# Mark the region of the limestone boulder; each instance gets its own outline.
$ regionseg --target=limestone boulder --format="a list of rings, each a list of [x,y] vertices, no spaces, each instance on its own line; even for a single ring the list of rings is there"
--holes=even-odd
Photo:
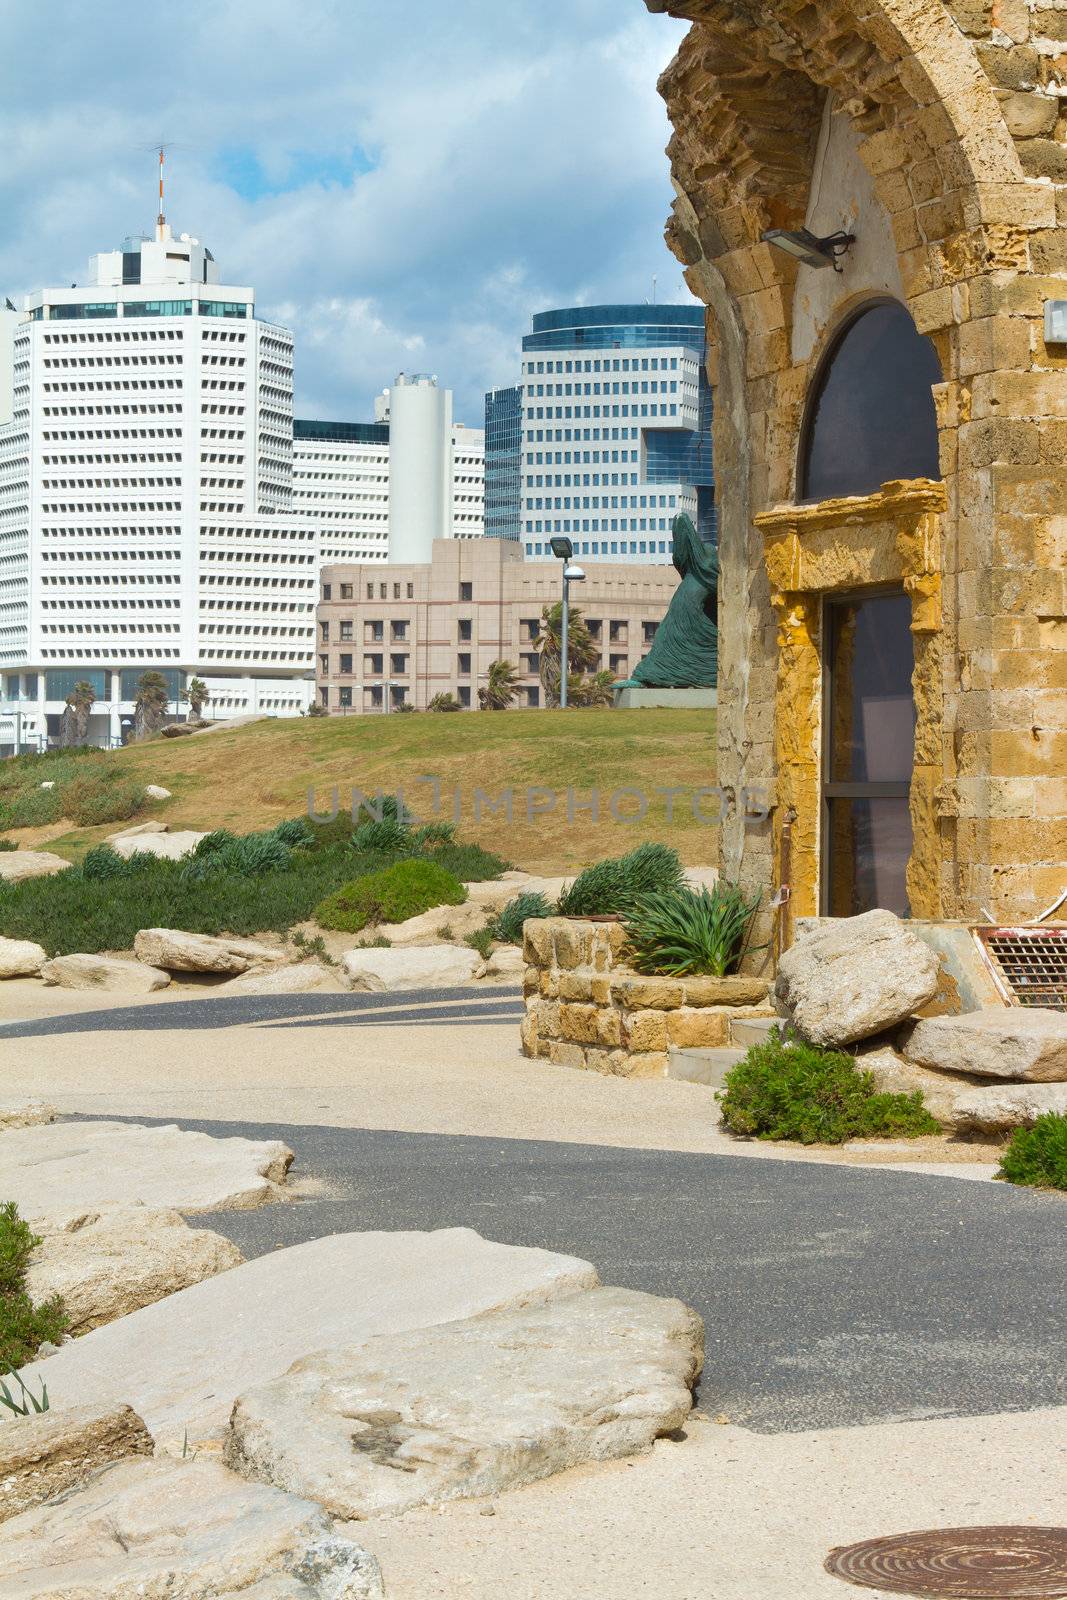
[[[479,976],[492,977],[507,977],[522,978],[525,972],[526,964],[521,946],[505,945],[492,951],[479,972]]]
[[[345,987],[337,972],[314,960],[305,962],[276,965],[266,970],[250,971],[229,980],[212,992],[218,995],[247,995],[251,996],[297,994],[320,991],[344,992]]]
[[[155,784],[150,784],[145,787],[145,793],[146,797],[154,801],[162,801],[171,798],[171,791],[162,786]]]
[[[5,1600],[220,1600],[379,1600],[384,1593],[377,1561],[355,1543],[337,1534],[320,1508],[261,1484],[247,1482],[214,1461],[161,1459],[120,1461],[81,1488],[6,1522],[0,1542],[0,1595]]]
[[[134,1406],[162,1446],[222,1438],[237,1396],[283,1375],[294,1362],[318,1350],[347,1347],[377,1336],[392,1338],[413,1329],[543,1302],[597,1285],[597,1275],[590,1263],[545,1251],[497,1244],[463,1228],[431,1232],[376,1232],[332,1235],[262,1256],[87,1333],[24,1371],[28,1384],[46,1379],[53,1408],[123,1399]]]
[[[171,929],[152,928],[139,930],[134,939],[134,951],[138,961],[171,971],[214,972],[236,975],[243,973],[251,967],[285,961],[284,952],[255,941],[225,936],[217,937]]]
[[[57,1114],[56,1109],[46,1102],[35,1099],[29,1099],[12,1096],[0,1096],[0,1131],[31,1127],[54,1122]]]
[[[939,986],[939,957],[893,913],[878,909],[853,918],[828,920],[816,926],[781,957],[773,995],[778,1014],[810,1043],[831,1048],[862,1040],[900,1025],[933,998]]]
[[[32,878],[49,875],[69,869],[72,863],[49,851],[20,850],[0,852],[0,881],[16,883]]]
[[[440,906],[397,924],[391,924],[367,931],[366,938],[374,938],[383,932],[393,946],[423,945],[450,939],[464,940],[466,935],[483,927],[486,923],[488,912],[483,904],[463,904],[456,906]]]
[[[359,991],[396,991],[457,986],[472,981],[481,961],[480,956],[467,946],[443,944],[390,949],[358,948],[346,952],[342,959],[342,969],[351,989]]]
[[[159,834],[168,832],[168,827],[166,823],[156,820],[151,820],[132,825],[108,836],[106,842],[113,844],[117,840],[142,837],[149,835]]]
[[[1005,1081],[1067,1082],[1067,1014],[1049,1009],[1021,1007],[991,1007],[958,1016],[944,1016],[918,1020],[902,1045],[906,1058],[915,1065]]]
[[[124,835],[111,840],[112,847],[125,860],[139,853],[151,855],[165,859],[181,859],[192,854],[205,834],[193,831],[151,831]]]
[[[47,952],[38,944],[31,941],[11,939],[0,937],[0,979],[36,975],[47,960]]]
[[[27,1266],[26,1289],[35,1303],[60,1294],[71,1320],[70,1333],[80,1335],[244,1262],[239,1247],[218,1233],[189,1226],[177,1211],[131,1207],[70,1218],[63,1228],[46,1232],[32,1253]]]
[[[238,1137],[221,1139],[172,1125],[153,1127],[106,1121],[57,1123],[11,1130],[3,1136],[3,1198],[15,1200],[23,1216],[58,1227],[89,1212],[136,1206],[173,1209],[187,1214],[233,1208],[247,1208],[278,1198],[293,1152],[279,1141],[254,1141]]]
[[[139,961],[93,954],[74,953],[44,961],[39,973],[46,985],[79,990],[100,990],[130,993],[151,993],[167,987],[172,982],[169,973],[157,967],[147,965]]]
[[[1019,1127],[1031,1127],[1039,1117],[1048,1113],[1067,1115],[1067,1083],[1024,1083],[1004,1084],[996,1083],[977,1088],[964,1087],[957,1093],[953,1108],[953,1129],[961,1134],[996,1135],[1007,1134]]]
[[[858,1067],[871,1073],[876,1090],[881,1093],[910,1095],[921,1091],[925,1106],[943,1126],[950,1129],[955,1126],[955,1110],[961,1088],[967,1086],[959,1079],[912,1064],[892,1049],[884,1048],[861,1055],[857,1060]]]
[[[132,1456],[151,1457],[155,1444],[143,1422],[128,1405],[76,1407],[63,1411],[11,1418],[0,1425],[0,1523],[7,1520],[48,1499],[80,1485],[106,1465]],[[5,1538],[0,1534],[0,1552]]]
[[[636,1454],[681,1425],[691,1408],[691,1391],[703,1358],[703,1325],[683,1303],[616,1288],[599,1288],[537,1307],[507,1311],[312,1355],[267,1386],[242,1394],[233,1410],[225,1459],[238,1471],[316,1500],[336,1517],[360,1519],[450,1499],[500,1493],[581,1464]]]

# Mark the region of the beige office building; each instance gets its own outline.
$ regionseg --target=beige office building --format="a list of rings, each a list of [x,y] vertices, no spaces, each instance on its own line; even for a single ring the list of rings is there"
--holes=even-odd
[[[409,704],[422,711],[438,693],[453,693],[463,706],[478,709],[478,691],[492,662],[506,658],[519,670],[521,687],[515,706],[537,707],[543,703],[536,646],[543,609],[561,599],[560,565],[526,561],[519,542],[485,539],[434,541],[430,564],[339,564],[325,566],[320,573],[316,669],[318,699],[332,714],[375,713]],[[674,567],[600,562],[590,566],[587,581],[572,584],[571,595],[601,650],[600,667],[625,679],[647,652],[679,581]]]

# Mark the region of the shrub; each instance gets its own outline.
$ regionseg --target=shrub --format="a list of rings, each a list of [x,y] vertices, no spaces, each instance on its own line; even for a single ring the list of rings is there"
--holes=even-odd
[[[487,926],[473,931],[466,936],[465,943],[479,954],[483,960],[489,959],[494,941],[494,935],[491,927]]]
[[[400,854],[414,851],[411,832],[405,825],[393,817],[383,816],[382,821],[370,820],[358,826],[351,835],[352,846],[359,853],[377,852],[389,854]]]
[[[559,898],[559,913],[569,917],[631,912],[642,899],[652,895],[663,895],[681,890],[683,883],[683,869],[676,851],[659,843],[646,842],[625,856],[597,863],[583,871]]]
[[[17,841],[2,837],[0,837],[0,850],[5,852],[17,850],[19,846]]]
[[[439,847],[434,850],[432,858],[435,863],[444,868],[462,882],[476,882],[496,879],[512,864],[474,843],[458,843]]]
[[[292,848],[306,848],[315,842],[314,830],[308,819],[304,817],[285,819],[272,830],[274,836]]]
[[[82,860],[81,871],[85,879],[90,881],[115,879],[127,875],[130,869],[130,863],[122,857],[109,844],[101,844],[90,849]]]
[[[521,942],[523,934],[523,925],[526,920],[546,918],[553,915],[553,909],[544,894],[527,892],[519,895],[502,909],[490,923],[494,939],[515,945]]]
[[[24,1288],[26,1268],[31,1252],[41,1241],[19,1215],[14,1201],[0,1205],[0,1373],[14,1372],[34,1359],[42,1342],[59,1342],[70,1324],[58,1296],[34,1307]]]
[[[1067,1114],[1051,1112],[1038,1117],[1032,1127],[1016,1129],[1002,1157],[997,1176],[1018,1185],[1067,1190]]]
[[[193,855],[198,858],[210,856],[220,852],[236,841],[237,837],[232,831],[225,829],[217,829],[204,836],[198,843],[193,851]]]
[[[710,891],[705,888],[696,893],[685,887],[659,897],[643,899],[629,915],[627,932],[633,966],[640,972],[685,975],[707,974],[722,977],[734,970],[743,952],[746,934],[761,899],[758,893],[749,899],[738,886],[719,882]]]
[[[853,1058],[844,1053],[825,1051],[795,1039],[786,1042],[776,1028],[766,1043],[752,1047],[742,1061],[728,1073],[723,1090],[718,1094],[724,1126],[734,1133],[769,1140],[791,1140],[806,1144],[839,1144],[856,1137],[916,1137],[940,1132],[940,1126],[924,1107],[921,1095],[876,1093],[872,1074],[859,1070]]]
[[[402,922],[440,905],[458,905],[466,900],[466,891],[462,883],[438,863],[411,858],[345,885],[318,905],[313,915],[321,927],[338,931],[357,932],[370,924]]]
[[[106,767],[99,771],[88,770],[63,785],[60,791],[60,813],[79,826],[90,826],[133,818],[146,804],[143,785],[139,781],[125,777],[116,769]]]
[[[436,850],[443,847],[456,844],[456,830],[454,824],[442,822],[431,822],[417,829],[412,835],[412,841],[416,849],[421,852]]]
[[[33,788],[5,793],[0,801],[0,829],[37,826],[44,826],[59,820],[63,813],[58,789],[42,789],[36,784]]]

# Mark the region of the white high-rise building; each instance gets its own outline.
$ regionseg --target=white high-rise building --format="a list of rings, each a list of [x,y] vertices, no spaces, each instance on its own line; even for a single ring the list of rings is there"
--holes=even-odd
[[[213,715],[300,713],[313,697],[314,612],[319,568],[326,562],[389,558],[390,455],[399,444],[418,485],[426,466],[399,426],[300,423],[293,432],[293,335],[255,316],[253,289],[222,284],[211,252],[186,234],[176,239],[161,217],[155,236],[92,258],[88,285],[33,293],[22,312],[0,314],[0,750],[43,748],[57,733],[67,694],[80,679],[91,683],[97,696],[89,737],[96,743],[118,743],[129,731],[137,680],[146,669],[165,673],[177,714],[182,683],[194,674],[207,681]],[[473,431],[450,429],[437,537],[451,537],[480,500]],[[471,449],[452,449],[458,433],[472,434]]]

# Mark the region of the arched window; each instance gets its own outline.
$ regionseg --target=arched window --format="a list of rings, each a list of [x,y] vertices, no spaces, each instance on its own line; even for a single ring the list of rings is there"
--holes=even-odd
[[[800,499],[808,502],[876,492],[884,482],[900,479],[940,479],[937,422],[931,386],[942,381],[940,363],[932,343],[918,332],[906,308],[897,301],[881,300],[866,305],[842,329],[825,356],[813,386],[801,444]]]

